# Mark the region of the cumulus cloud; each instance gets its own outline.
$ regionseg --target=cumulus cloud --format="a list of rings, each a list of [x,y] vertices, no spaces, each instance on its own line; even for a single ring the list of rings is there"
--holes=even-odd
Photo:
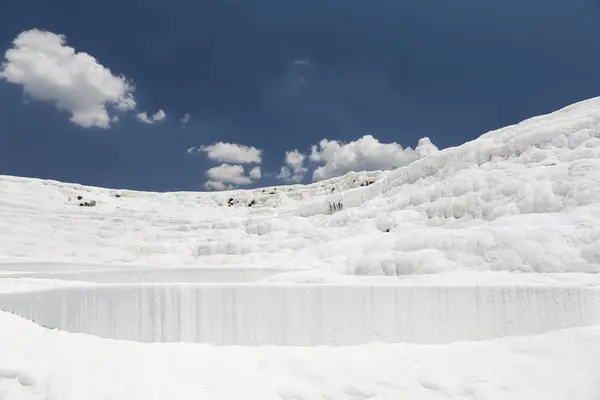
[[[241,164],[248,163],[261,163],[262,159],[262,150],[253,147],[229,143],[219,142],[212,145],[195,148],[198,152],[202,152],[206,153],[208,158],[215,161],[229,163],[237,163]]]
[[[160,122],[165,120],[166,118],[166,113],[161,109],[159,109],[154,115],[150,116],[145,112],[144,112],[137,114],[137,118],[141,121],[147,124],[153,124],[156,122]]]
[[[285,165],[281,167],[280,173],[277,176],[277,178],[290,183],[298,183],[302,181],[308,169],[304,167],[306,156],[297,150],[296,150],[286,152],[285,159]]]
[[[191,147],[186,150],[186,152],[189,154],[193,154],[191,155],[199,154],[201,151],[202,150],[198,147]]]
[[[251,179],[249,177],[245,176],[245,172],[243,167],[239,165],[221,164],[221,165],[211,168],[205,173],[209,179],[209,180],[222,182],[225,183],[240,184],[242,185],[251,183]]]
[[[207,190],[216,191],[230,190],[235,189],[235,186],[230,184],[226,184],[222,182],[214,181],[209,181],[205,182],[204,186]]]
[[[342,175],[351,171],[376,170],[386,170],[406,165],[418,159],[426,156],[439,149],[427,138],[421,139],[415,149],[403,147],[396,143],[382,143],[370,135],[366,135],[353,142],[345,143],[324,139],[320,141],[318,145],[312,146],[310,161],[324,164],[316,169],[313,174],[313,180],[318,181]]]
[[[419,140],[416,148],[415,151],[419,154],[420,158],[422,158],[432,154],[440,150],[431,142],[431,141],[428,137],[424,137]]]
[[[0,69],[0,77],[11,83],[21,85],[26,94],[36,100],[53,102],[57,109],[70,113],[72,122],[83,127],[93,127],[108,128],[117,118],[110,116],[107,107],[111,106],[120,111],[128,111],[136,108],[136,103],[133,95],[134,89],[124,76],[116,76],[89,54],[82,52],[76,52],[74,48],[67,46],[65,36],[46,31],[34,29],[20,33],[13,43],[13,47],[6,51],[4,61]]]
[[[191,117],[192,116],[188,113],[186,113],[180,120],[180,122],[184,125],[185,125],[190,121]]]
[[[261,178],[261,170],[260,166],[256,166],[249,171],[249,177],[253,180],[257,180]]]
[[[130,94],[121,100],[120,100],[116,107],[117,107],[117,109],[124,112],[127,111],[134,110],[136,107],[136,102],[131,94]]]
[[[260,167],[258,166],[251,169],[247,176],[245,173],[244,167],[240,165],[231,165],[225,163],[209,169],[205,172],[208,179],[204,186],[207,190],[221,190],[232,189],[242,185],[247,185],[251,183],[255,180],[260,179],[261,175]]]

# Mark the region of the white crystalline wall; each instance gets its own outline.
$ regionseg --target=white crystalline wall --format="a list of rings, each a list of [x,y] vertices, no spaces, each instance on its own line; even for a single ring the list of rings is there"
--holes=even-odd
[[[105,337],[146,342],[158,341],[169,342],[178,341],[249,345],[348,345],[376,341],[395,342],[434,343],[512,335],[535,334],[555,329],[600,324],[600,287],[428,287],[312,285],[184,284],[125,284],[64,288],[16,293],[0,294],[0,309],[13,312],[47,327]]]
[[[186,268],[170,267],[166,269],[159,267],[147,267],[135,268],[123,266],[112,266],[109,270],[104,266],[97,269],[85,269],[86,265],[82,265],[80,270],[72,270],[66,269],[71,265],[64,263],[54,263],[62,270],[42,272],[2,272],[2,278],[22,278],[55,279],[70,281],[78,281],[98,283],[149,283],[172,282],[201,282],[205,283],[230,282],[253,282],[283,272],[293,272],[294,270],[271,269],[265,268],[258,269],[242,268]],[[6,263],[1,266],[8,270],[15,269],[20,265]],[[34,267],[30,270],[35,270],[39,263],[23,263],[25,268]]]

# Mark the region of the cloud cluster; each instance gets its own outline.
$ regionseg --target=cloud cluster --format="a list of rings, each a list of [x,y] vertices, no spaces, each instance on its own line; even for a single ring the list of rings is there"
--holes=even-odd
[[[346,143],[334,140],[323,139],[317,145],[313,145],[309,157],[296,149],[285,153],[284,164],[281,168],[277,178],[287,183],[299,183],[303,181],[309,170],[305,164],[307,160],[318,165],[314,171],[312,177],[313,181],[319,181],[343,175],[351,171],[380,170],[388,170],[407,165],[416,160],[427,156],[439,150],[427,137],[420,139],[417,146],[413,149],[409,147],[405,148],[397,143],[382,143],[371,135],[366,135],[358,140]],[[252,147],[236,144],[220,142],[209,146],[191,147],[186,151],[190,154],[206,154],[209,159],[223,163],[210,169],[206,173],[208,180],[204,186],[210,190],[218,190],[231,189],[244,185],[248,185],[262,177],[259,165],[246,173],[245,169],[240,164],[260,164],[262,160],[262,150]]]
[[[249,172],[248,176],[249,176],[251,180],[256,180],[261,179],[262,175],[260,166],[254,166]]]
[[[224,163],[206,171],[206,175],[208,180],[204,185],[207,190],[223,190],[234,189],[241,185],[249,185],[255,180],[260,179],[261,175],[261,171],[260,166],[253,167],[246,176],[246,174],[243,166],[239,165],[232,165]]]
[[[312,163],[321,164],[313,171],[312,181],[319,181],[343,175],[351,171],[380,170],[388,170],[403,166],[439,150],[427,137],[420,139],[416,148],[404,148],[396,143],[381,143],[371,135],[366,135],[357,140],[347,143],[333,140],[323,139],[318,144],[311,147],[311,152],[308,158]],[[289,183],[300,183],[308,171],[304,164],[307,157],[297,150],[286,152],[285,161],[277,178]]]
[[[255,166],[249,169],[247,174],[243,166],[238,164],[260,164],[262,161],[262,150],[255,148],[255,147],[232,143],[219,142],[212,145],[188,148],[187,153],[192,155],[204,153],[211,160],[223,163],[206,171],[206,175],[208,179],[204,186],[209,190],[227,190],[250,184],[254,181],[261,179],[262,175],[260,166]]]
[[[286,152],[284,162],[285,164],[281,168],[279,175],[276,177],[288,183],[299,183],[303,180],[306,173],[308,169],[304,167],[306,156],[297,150],[295,150]]]
[[[422,138],[415,149],[403,147],[396,143],[381,143],[371,135],[366,135],[356,141],[345,143],[324,139],[311,148],[310,161],[323,164],[313,172],[313,181],[318,181],[342,175],[351,171],[376,170],[388,170],[403,166],[438,150],[428,138]]]
[[[156,122],[160,122],[165,120],[166,118],[166,113],[161,109],[159,109],[154,115],[150,116],[145,112],[139,113],[137,114],[137,118],[141,121],[147,124],[153,124]]]
[[[231,143],[218,142],[212,145],[197,147],[191,147],[186,151],[191,154],[205,153],[209,159],[220,162],[229,163],[235,163],[239,164],[254,163],[260,164],[262,161],[262,151],[254,147]]]
[[[70,120],[77,125],[88,128],[92,127],[107,128],[119,118],[108,111],[127,112],[135,109],[137,105],[133,95],[134,87],[124,76],[117,76],[90,55],[83,52],[76,52],[74,48],[67,46],[65,36],[42,30],[32,29],[19,34],[5,54],[5,58],[0,69],[0,77],[11,83],[21,85],[25,94],[35,100],[51,102],[60,110],[71,114]],[[165,119],[164,112],[154,117]]]

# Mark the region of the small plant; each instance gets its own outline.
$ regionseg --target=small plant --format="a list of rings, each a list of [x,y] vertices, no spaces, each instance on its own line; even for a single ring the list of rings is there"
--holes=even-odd
[[[329,212],[332,214],[343,209],[343,203],[340,201],[336,202],[332,202],[334,203],[329,202]]]

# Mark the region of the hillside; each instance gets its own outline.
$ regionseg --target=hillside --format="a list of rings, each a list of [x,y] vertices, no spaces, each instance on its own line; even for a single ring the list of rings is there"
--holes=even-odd
[[[554,272],[600,272],[600,98],[596,98],[483,135],[473,141],[434,153],[398,170],[379,172],[359,172],[312,184],[214,193],[149,193],[97,188],[43,180],[0,176],[0,261],[63,261],[102,264],[218,267],[225,265],[258,268],[305,269],[330,274],[369,275],[401,275],[464,271]],[[97,207],[79,207],[79,202],[94,199]]]

